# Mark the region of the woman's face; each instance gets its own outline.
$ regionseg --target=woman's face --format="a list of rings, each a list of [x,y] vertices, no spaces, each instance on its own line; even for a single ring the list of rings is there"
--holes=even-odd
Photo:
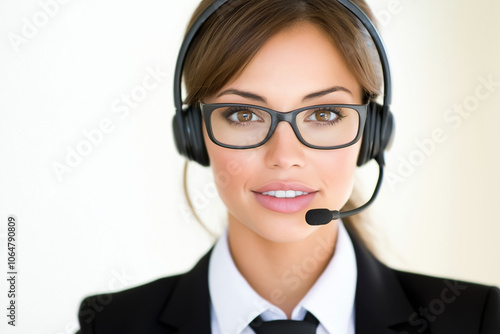
[[[241,150],[224,148],[212,143],[204,128],[204,137],[219,193],[228,210],[229,227],[275,242],[289,242],[298,241],[320,231],[322,227],[309,226],[305,221],[305,214],[309,209],[318,208],[340,209],[346,202],[351,194],[360,142],[346,148],[331,150],[321,150],[308,148],[299,141],[289,123],[281,122],[268,142],[257,148]],[[231,81],[214,96],[205,99],[203,103],[239,103],[263,106],[281,112],[286,112],[303,107],[321,104],[362,104],[362,89],[353,75],[348,71],[345,59],[337,48],[321,30],[309,23],[302,23],[277,34],[267,42],[239,76]],[[278,191],[294,191],[295,198],[276,198],[284,193]],[[334,87],[342,87],[342,89],[330,89]]]

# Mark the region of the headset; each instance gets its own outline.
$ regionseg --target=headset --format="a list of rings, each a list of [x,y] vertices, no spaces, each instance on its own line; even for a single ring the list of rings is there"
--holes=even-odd
[[[369,102],[366,121],[363,131],[363,135],[357,165],[362,166],[374,158],[379,165],[380,172],[376,190],[369,202],[360,209],[370,204],[374,199],[380,187],[383,172],[384,160],[384,153],[391,145],[394,134],[394,118],[390,108],[392,97],[392,90],[391,75],[387,53],[379,33],[367,15],[356,5],[349,0],[331,0],[337,1],[359,19],[370,35],[376,47],[382,67],[384,83],[384,97],[382,106],[374,101]],[[181,46],[178,57],[174,77],[174,101],[176,113],[173,119],[173,130],[176,147],[179,153],[189,159],[195,161],[204,166],[209,166],[210,162],[203,138],[201,113],[197,105],[183,108],[181,87],[184,64],[190,46],[204,22],[210,17],[222,6],[230,0],[215,0],[197,19],[187,33]]]

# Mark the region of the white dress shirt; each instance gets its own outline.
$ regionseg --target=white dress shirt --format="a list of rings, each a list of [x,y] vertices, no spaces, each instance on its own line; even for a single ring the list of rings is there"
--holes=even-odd
[[[211,301],[211,322],[212,334],[252,334],[255,332],[247,325],[260,314],[264,321],[286,319],[286,314],[278,307],[272,304],[257,294],[240,273],[235,265],[229,250],[226,229],[217,242],[210,257],[209,268],[209,289]],[[291,320],[303,320],[307,311],[311,312],[320,322],[316,334],[354,334],[354,304],[357,276],[356,258],[351,240],[341,221],[339,220],[337,242],[334,255],[322,274],[304,297],[293,310]]]

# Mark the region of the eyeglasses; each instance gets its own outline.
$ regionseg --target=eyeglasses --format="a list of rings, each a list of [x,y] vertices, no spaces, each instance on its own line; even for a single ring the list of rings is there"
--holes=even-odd
[[[338,149],[352,145],[360,139],[366,119],[368,105],[329,104],[309,106],[287,112],[280,112],[267,108],[253,105],[228,103],[220,104],[208,104],[200,103],[200,107],[210,139],[216,144],[223,147],[235,149],[249,149],[263,145],[270,139],[280,121],[288,122],[292,127],[299,141],[308,147],[318,149]]]

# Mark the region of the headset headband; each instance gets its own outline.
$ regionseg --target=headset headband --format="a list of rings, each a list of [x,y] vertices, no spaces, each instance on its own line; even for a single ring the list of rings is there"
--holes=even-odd
[[[376,47],[382,67],[384,82],[384,99],[383,101],[384,107],[388,108],[392,101],[392,90],[391,75],[387,53],[383,42],[377,30],[372,22],[364,12],[356,5],[349,0],[336,0],[341,4],[360,20],[363,25],[367,30],[373,41]],[[177,113],[183,111],[182,94],[181,88],[182,82],[182,74],[187,53],[192,42],[203,23],[223,5],[230,0],[215,0],[199,17],[194,23],[187,33],[181,46],[178,57],[174,77],[174,102]]]

